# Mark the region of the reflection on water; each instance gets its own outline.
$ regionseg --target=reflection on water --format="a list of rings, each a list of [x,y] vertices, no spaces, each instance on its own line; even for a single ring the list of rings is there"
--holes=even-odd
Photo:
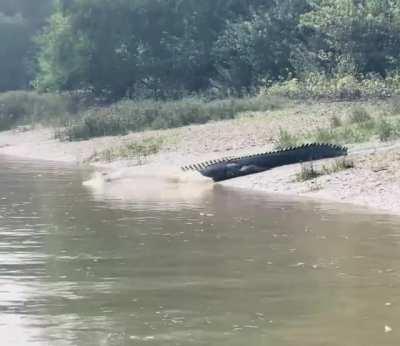
[[[102,189],[82,185],[89,174],[67,167],[2,160],[0,170],[0,345],[241,345],[397,345],[400,335],[399,315],[400,311],[400,220],[394,217],[371,215],[334,206],[281,200],[267,196],[234,191],[199,183],[160,182],[138,179],[135,186],[105,184]],[[122,189],[126,194],[119,198]]]

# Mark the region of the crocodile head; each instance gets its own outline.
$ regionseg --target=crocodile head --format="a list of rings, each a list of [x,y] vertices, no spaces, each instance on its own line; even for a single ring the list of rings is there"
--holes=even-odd
[[[241,167],[242,166],[236,163],[229,163],[227,164],[219,164],[211,165],[200,171],[202,175],[211,178],[215,181],[219,181],[224,180],[230,177],[237,176],[240,171]]]

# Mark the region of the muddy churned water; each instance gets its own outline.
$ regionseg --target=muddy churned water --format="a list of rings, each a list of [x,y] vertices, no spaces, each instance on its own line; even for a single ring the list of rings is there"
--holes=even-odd
[[[209,184],[169,182],[161,185],[143,178],[127,183],[125,193],[117,193],[105,183],[101,186],[83,186],[82,182],[89,178],[89,173],[69,167],[18,161],[0,158],[0,345],[183,345],[259,346],[314,345],[400,345],[400,218],[374,214],[358,209],[321,203],[288,201],[274,197],[230,190]]]

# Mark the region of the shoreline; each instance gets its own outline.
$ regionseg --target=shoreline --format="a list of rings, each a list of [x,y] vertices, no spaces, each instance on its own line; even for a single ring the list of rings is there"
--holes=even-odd
[[[47,128],[40,128],[8,131],[0,133],[0,154],[31,160],[42,160],[92,166],[106,178],[107,183],[111,184],[115,181],[133,180],[138,174],[171,179],[177,181],[206,179],[195,173],[191,175],[181,172],[180,167],[185,165],[226,156],[249,154],[271,150],[273,146],[272,136],[279,129],[272,121],[267,122],[253,115],[248,120],[238,119],[185,127],[176,129],[132,133],[125,136],[95,138],[86,141],[74,142],[60,142],[54,138],[54,130]],[[373,212],[400,215],[400,141],[385,144],[376,142],[350,147],[348,159],[355,163],[353,168],[322,175],[306,181],[297,181],[296,177],[301,169],[301,164],[296,164],[280,167],[264,172],[217,183],[223,186],[283,196],[308,199],[366,207]],[[123,159],[110,162],[93,158],[104,150],[121,146],[129,142],[161,137],[175,140],[166,142],[158,153],[151,156],[139,166],[133,159]],[[327,159],[314,162],[316,170],[334,164],[336,159]],[[320,122],[327,122],[323,117]]]

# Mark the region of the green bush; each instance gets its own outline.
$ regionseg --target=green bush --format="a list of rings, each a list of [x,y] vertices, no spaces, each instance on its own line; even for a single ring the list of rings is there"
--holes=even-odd
[[[386,141],[400,138],[400,119],[396,118],[385,118],[365,120],[365,119],[363,114],[362,118],[365,121],[361,122],[353,121],[354,122],[334,128],[326,129],[319,129],[315,132],[308,133],[302,141],[331,143],[336,144],[345,144],[366,142],[377,136],[382,141]]]
[[[67,97],[53,94],[39,94],[35,92],[19,91],[13,91],[0,94],[0,130],[8,130],[19,125],[23,125],[41,123],[48,123],[64,117],[68,113],[69,107],[69,102]]]
[[[375,135],[377,130],[375,122],[371,120],[370,122],[358,124],[347,125],[339,127],[332,129],[319,129],[315,132],[313,132],[306,136],[307,140],[313,142],[319,142],[337,144],[359,143],[367,141],[373,136]]]
[[[282,107],[283,103],[282,99],[274,97],[259,96],[257,97],[237,98],[209,101],[199,98],[191,98],[174,101],[163,101],[145,100],[141,101],[123,100],[108,107],[98,108],[93,108],[85,112],[80,119],[68,125],[65,130],[60,133],[60,137],[70,140],[80,140],[109,135],[122,135],[132,131],[140,131],[148,129],[157,129],[174,128],[194,124],[202,124],[211,121],[235,118],[239,113],[247,111],[264,111]]]
[[[386,98],[400,93],[400,74],[391,74],[384,78],[376,75],[358,76],[351,74],[347,74],[332,76],[322,73],[315,72],[306,74],[302,79],[292,79],[274,84],[265,90],[268,95],[287,97],[293,99],[316,99],[339,100],[351,100],[373,98]]]
[[[400,122],[398,122],[394,124],[385,119],[382,118],[378,121],[377,126],[377,133],[380,140],[384,142],[393,139],[398,138],[400,135]]]

